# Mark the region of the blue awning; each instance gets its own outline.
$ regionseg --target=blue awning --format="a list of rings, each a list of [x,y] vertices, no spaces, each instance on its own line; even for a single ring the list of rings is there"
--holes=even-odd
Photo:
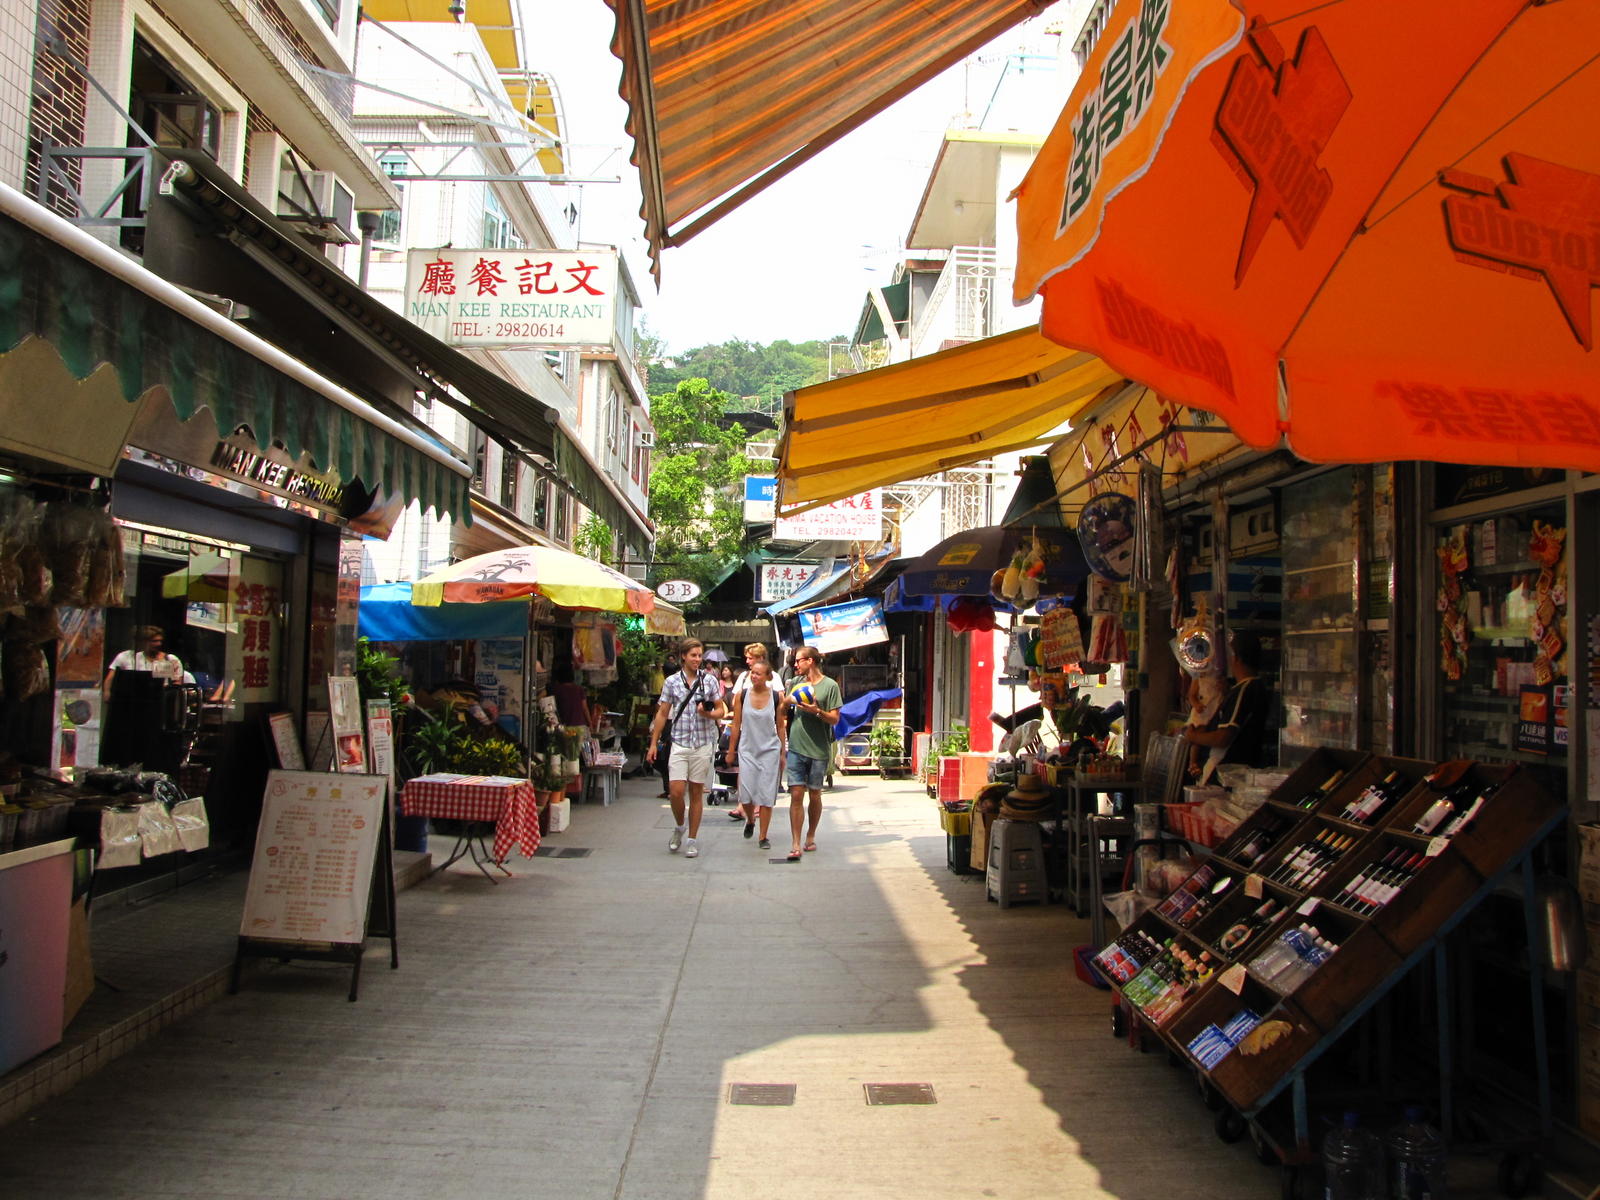
[[[527,603],[442,604],[436,607],[417,607],[411,603],[412,586],[408,581],[361,587],[358,615],[359,634],[374,641],[391,642],[457,640],[492,638],[521,638],[528,632],[531,609]]]

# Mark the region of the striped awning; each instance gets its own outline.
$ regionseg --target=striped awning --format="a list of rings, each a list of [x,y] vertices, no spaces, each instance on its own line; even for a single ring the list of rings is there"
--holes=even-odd
[[[294,460],[306,456],[314,466],[446,515],[468,520],[470,469],[440,445],[390,419],[365,402],[13,190],[0,186],[0,345],[0,360],[27,353],[37,344],[47,345],[73,380],[84,381],[107,368],[127,408],[154,389],[164,389],[180,421],[208,408],[219,432],[247,427],[260,448],[280,443]],[[31,452],[76,465],[47,445],[35,445]],[[49,396],[28,397],[39,410],[49,405]]]
[[[613,50],[623,64],[620,92],[628,107],[653,272],[659,280],[661,248],[682,244],[815,154],[1009,28],[1048,7],[1048,0],[838,0],[606,0],[617,16]]]
[[[785,403],[785,432],[779,456],[780,515],[795,513],[875,487],[890,485],[1051,442],[1087,406],[1128,386],[1124,378],[1094,355],[1070,350],[1043,337],[1035,326],[788,393]]]

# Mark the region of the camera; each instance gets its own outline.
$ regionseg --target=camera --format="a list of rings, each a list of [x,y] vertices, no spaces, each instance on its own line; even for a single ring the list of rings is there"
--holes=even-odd
[[[718,701],[711,699],[700,699],[699,705],[703,713],[709,715],[714,713]]]

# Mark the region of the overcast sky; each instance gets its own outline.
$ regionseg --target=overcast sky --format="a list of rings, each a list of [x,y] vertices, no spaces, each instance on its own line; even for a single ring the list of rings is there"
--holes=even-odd
[[[649,276],[636,171],[627,160],[632,146],[625,131],[626,109],[617,92],[621,64],[609,50],[614,20],[604,0],[523,0],[528,17],[530,66],[555,76],[565,110],[573,149],[570,168],[597,175],[622,175],[621,184],[585,185],[581,236],[588,241],[614,242],[622,247],[641,293],[645,323],[675,351],[736,338],[760,343],[833,337],[854,328],[868,285],[886,279],[909,227],[944,130],[965,105],[966,73],[959,65],[875,118],[685,245],[664,251],[660,292]]]

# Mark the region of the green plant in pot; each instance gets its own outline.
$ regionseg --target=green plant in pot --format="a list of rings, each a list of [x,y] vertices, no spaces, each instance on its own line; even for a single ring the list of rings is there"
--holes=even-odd
[[[419,775],[453,771],[458,749],[467,739],[465,728],[460,722],[452,717],[425,711],[407,727],[405,753],[413,771]]]
[[[908,771],[908,761],[905,754],[905,745],[902,727],[897,722],[876,722],[868,733],[868,741],[882,777],[886,779],[901,777]]]

